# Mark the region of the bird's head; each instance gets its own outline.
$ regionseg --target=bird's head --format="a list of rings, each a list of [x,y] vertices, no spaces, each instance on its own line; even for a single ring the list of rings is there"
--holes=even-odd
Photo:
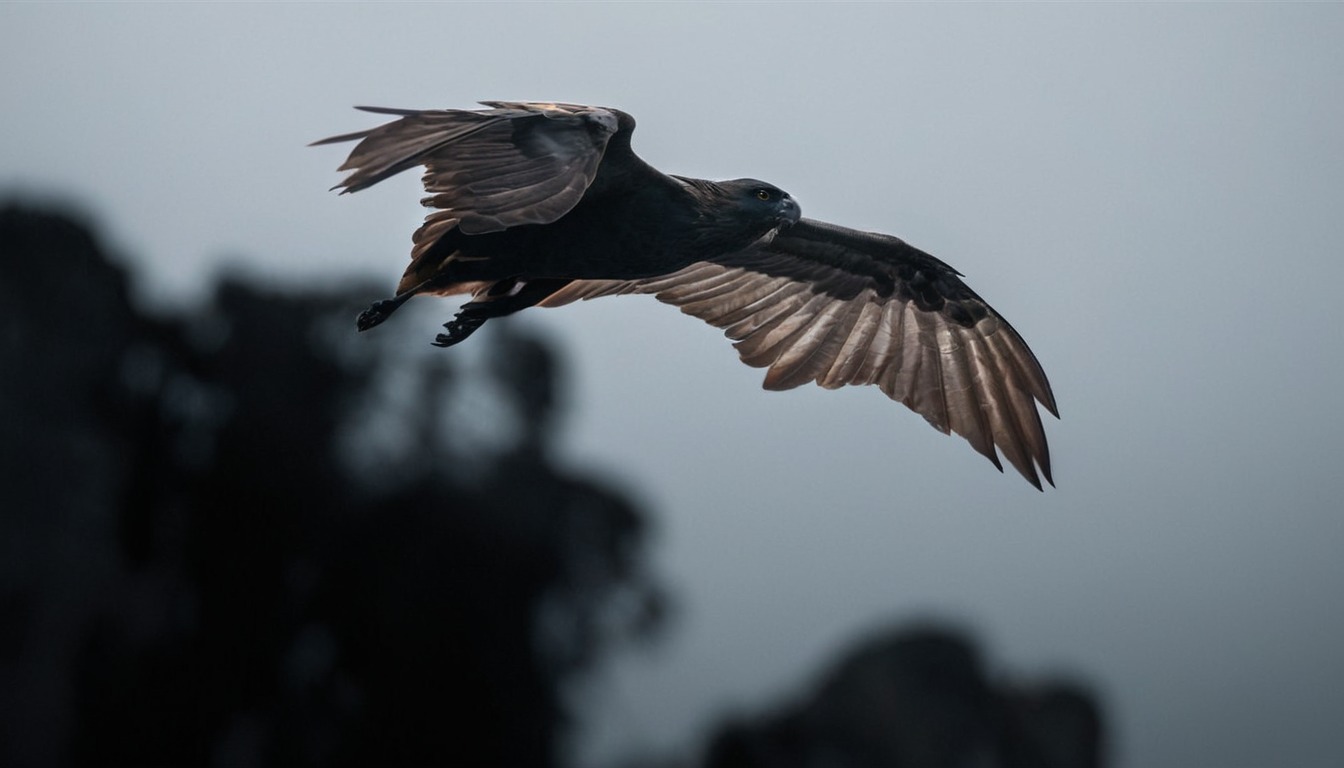
[[[754,179],[736,179],[720,183],[734,194],[739,205],[755,219],[771,221],[773,226],[789,227],[801,218],[801,207],[789,194],[771,184]]]

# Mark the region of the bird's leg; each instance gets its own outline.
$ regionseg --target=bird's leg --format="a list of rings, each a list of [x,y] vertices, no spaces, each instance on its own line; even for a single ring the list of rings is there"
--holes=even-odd
[[[357,329],[362,332],[374,327],[386,320],[390,315],[410,298],[415,293],[408,291],[391,298],[375,302],[357,317]]]
[[[505,316],[534,305],[570,281],[562,279],[538,279],[532,280],[512,279],[498,282],[483,294],[479,294],[480,298],[464,305],[451,321],[443,325],[448,332],[439,334],[433,342],[436,346],[445,347],[459,343],[484,324],[488,319]]]
[[[446,347],[454,345],[464,340],[485,323],[489,316],[472,312],[469,308],[465,307],[455,315],[454,319],[443,325],[447,332],[438,334],[432,344],[441,347]]]
[[[402,305],[412,297],[420,293],[433,290],[446,284],[451,283],[454,279],[440,273],[400,293],[392,298],[375,302],[357,317],[357,330],[365,331],[378,325],[384,321]]]

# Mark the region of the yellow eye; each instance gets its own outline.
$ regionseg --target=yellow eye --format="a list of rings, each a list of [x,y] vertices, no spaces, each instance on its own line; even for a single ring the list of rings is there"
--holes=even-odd
[[[769,201],[771,198],[771,194],[768,190],[760,189],[756,191],[756,195],[760,200],[765,201]]]

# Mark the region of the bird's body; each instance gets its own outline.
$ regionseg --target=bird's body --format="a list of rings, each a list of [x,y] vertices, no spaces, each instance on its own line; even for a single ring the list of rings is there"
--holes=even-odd
[[[466,279],[500,280],[509,278],[634,279],[665,274],[729,250],[743,249],[759,238],[775,221],[724,230],[691,242],[684,237],[698,221],[697,198],[679,184],[675,189],[652,185],[583,198],[566,215],[549,224],[529,224],[481,234],[465,234],[459,229],[450,230],[435,241],[425,254],[427,261],[438,264],[450,256],[460,263],[452,271]],[[656,220],[647,215],[652,209],[661,212]]]
[[[635,120],[618,110],[566,104],[486,102],[488,109],[418,111],[363,108],[400,117],[376,129],[325,139],[318,144],[361,139],[342,168],[353,172],[338,186],[351,193],[414,166],[425,165],[426,206],[436,209],[413,237],[412,259],[393,298],[375,304],[358,319],[361,331],[375,326],[413,295],[470,293],[472,297],[435,342],[445,346],[459,342],[487,320],[533,306],[559,306],[575,300],[622,293],[649,293],[725,330],[749,365],[769,368],[764,386],[781,390],[813,380],[825,387],[872,383],[916,411],[942,432],[956,431],[1001,469],[995,447],[1038,489],[1038,472],[1051,482],[1048,450],[1035,401],[1057,414],[1046,376],[1020,336],[944,263],[894,237],[803,219],[792,197],[772,185],[751,178],[717,182],[662,174],[638,158],[629,146]]]

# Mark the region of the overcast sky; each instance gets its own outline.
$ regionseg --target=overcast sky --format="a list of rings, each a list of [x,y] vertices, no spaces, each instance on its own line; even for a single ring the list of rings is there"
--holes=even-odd
[[[346,147],[305,148],[310,140],[376,124],[349,106],[468,107],[477,99],[547,99],[621,106],[639,119],[635,149],[658,168],[688,176],[764,178],[791,192],[809,217],[896,234],[948,261],[1028,339],[1050,375],[1063,418],[1047,424],[1059,487],[1041,494],[872,390],[766,392],[718,331],[644,296],[524,313],[568,354],[571,400],[564,447],[578,468],[611,470],[656,517],[655,563],[681,606],[666,643],[611,664],[590,691],[594,727],[579,746],[591,761],[642,749],[686,749],[709,720],[804,688],[826,662],[864,631],[917,617],[944,617],[977,632],[995,669],[1012,675],[1075,674],[1098,688],[1111,715],[1118,766],[1338,766],[1344,758],[1344,566],[1341,248],[1344,238],[1344,7],[1339,4],[733,4],[7,4],[0,5],[0,196],[35,193],[94,215],[117,250],[143,269],[142,295],[160,303],[195,297],[224,264],[292,283],[322,275],[375,277],[393,289],[422,213],[415,173],[349,197],[329,192]],[[430,313],[399,315],[377,331],[429,342],[456,305],[425,300]]]

